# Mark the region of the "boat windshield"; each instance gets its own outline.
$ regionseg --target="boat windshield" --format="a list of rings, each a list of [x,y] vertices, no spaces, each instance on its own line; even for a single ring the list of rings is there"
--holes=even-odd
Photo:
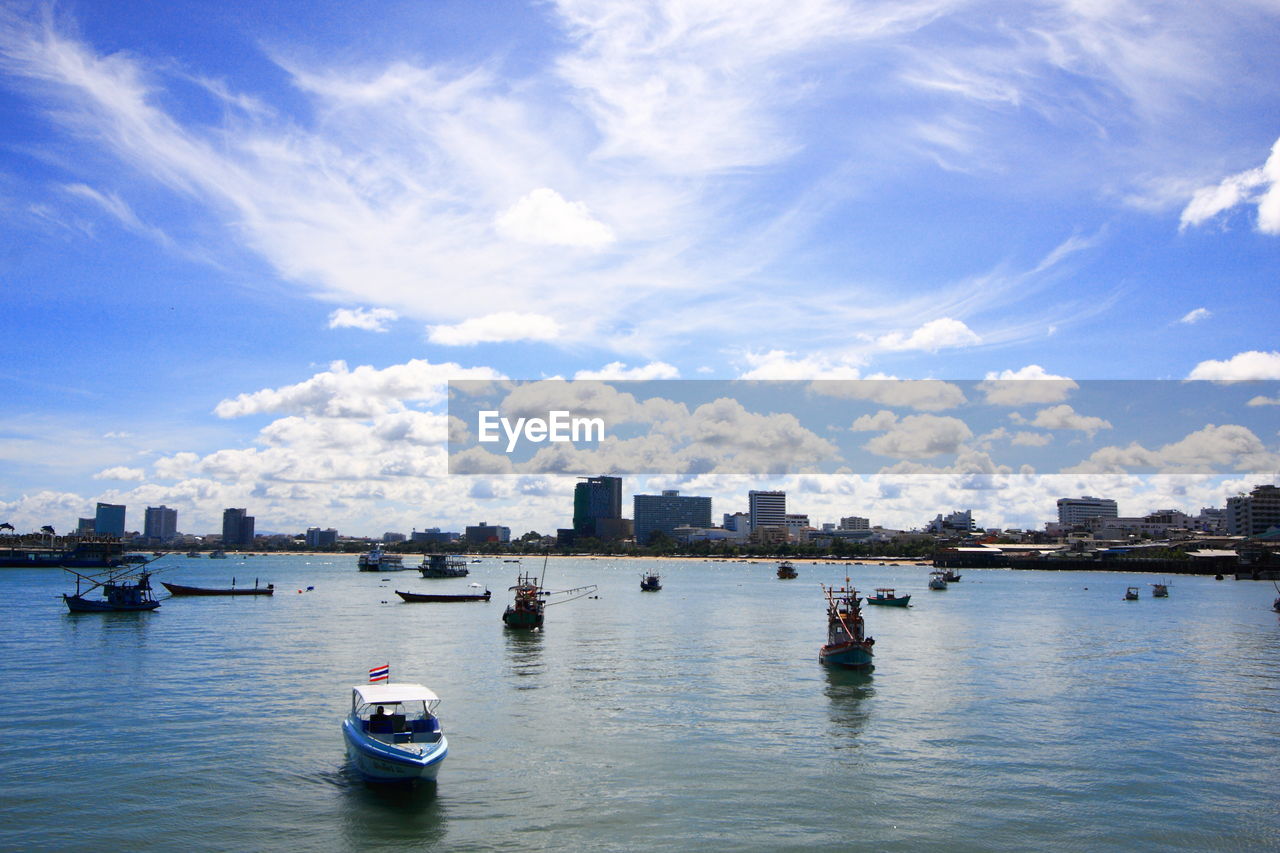
[[[354,710],[355,716],[363,720],[367,720],[381,716],[401,716],[406,720],[425,719],[431,716],[434,709],[440,700],[436,699],[433,703],[423,700],[409,700],[401,702],[390,701],[369,703],[356,703]]]

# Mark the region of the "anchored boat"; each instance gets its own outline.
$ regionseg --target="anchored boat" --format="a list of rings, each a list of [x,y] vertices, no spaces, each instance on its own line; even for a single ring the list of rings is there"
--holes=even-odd
[[[643,591],[657,591],[662,589],[659,575],[655,572],[641,577],[640,588]]]
[[[946,572],[942,571],[933,571],[930,575],[928,586],[929,590],[936,590],[945,591],[948,587],[948,583],[946,577]]]
[[[436,554],[425,555],[418,568],[423,578],[446,578],[463,577],[469,575],[469,569],[464,558],[456,555]]]
[[[1127,588],[1124,596],[1124,600],[1139,600],[1139,588],[1131,586]]]
[[[791,562],[784,560],[779,565],[777,571],[777,577],[780,579],[793,579],[798,577],[798,573]]]
[[[418,780],[435,780],[448,751],[448,743],[434,712],[441,700],[434,692],[420,684],[384,682],[353,686],[351,709],[342,726],[349,759],[357,771],[368,780],[379,782],[410,782]]]
[[[155,600],[150,582],[151,572],[139,572],[117,571],[97,576],[86,575],[67,569],[77,577],[75,595],[62,594],[70,612],[126,612],[155,610],[161,603]],[[102,589],[102,598],[87,598],[87,594]],[[82,583],[88,584],[88,588],[82,590]]]
[[[403,557],[399,554],[390,554],[376,547],[358,557],[358,570],[364,572],[380,572],[401,571],[406,568],[403,564]]]
[[[254,587],[236,587],[234,577],[232,587],[228,588],[207,588],[182,585],[166,582],[161,583],[172,596],[247,596],[262,595],[271,596],[274,592],[274,585],[259,586],[256,578]]]
[[[509,588],[515,594],[513,603],[506,608],[502,618],[507,628],[531,630],[541,628],[543,624],[545,603],[543,598],[546,593],[540,587],[538,578],[522,573],[517,580],[517,584]]]
[[[891,588],[877,588],[875,595],[867,597],[866,603],[870,605],[905,607],[909,607],[910,595],[896,596],[895,590]]]
[[[872,666],[874,639],[865,635],[865,627],[860,607],[860,598],[846,577],[846,586],[839,588],[822,586],[827,601],[828,631],[827,642],[819,650],[819,661],[825,664],[853,669],[862,669]]]
[[[1169,595],[1167,584],[1160,584],[1152,583],[1152,596],[1155,598],[1167,598]]]
[[[483,593],[458,594],[417,593],[395,590],[396,594],[406,602],[411,603],[431,602],[436,603],[480,601],[489,601],[492,593],[486,588]]]

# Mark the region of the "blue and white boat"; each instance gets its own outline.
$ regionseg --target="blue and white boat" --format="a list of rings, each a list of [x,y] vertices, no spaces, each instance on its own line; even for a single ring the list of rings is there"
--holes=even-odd
[[[865,635],[865,625],[861,611],[861,599],[846,577],[846,585],[841,588],[821,586],[827,599],[828,631],[827,642],[819,650],[819,660],[824,664],[851,669],[870,669],[873,665],[875,639]]]
[[[448,752],[448,743],[434,711],[441,700],[434,692],[420,684],[383,682],[354,686],[352,696],[352,707],[342,726],[350,762],[359,773],[369,781],[390,782],[434,781]]]

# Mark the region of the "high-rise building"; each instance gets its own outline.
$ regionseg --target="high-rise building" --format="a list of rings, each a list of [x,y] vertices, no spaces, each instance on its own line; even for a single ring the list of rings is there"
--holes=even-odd
[[[1091,518],[1118,518],[1117,502],[1113,500],[1087,496],[1079,498],[1065,498],[1057,500],[1058,524],[1065,528],[1071,528],[1085,525]]]
[[[489,525],[483,521],[477,525],[465,526],[464,537],[468,544],[482,544],[491,542],[506,543],[510,542],[510,527],[495,525]]]
[[[620,528],[622,501],[622,479],[617,477],[602,476],[586,478],[575,486],[573,524],[575,532],[581,536],[604,538],[617,538],[617,535],[609,535]]]
[[[675,527],[684,526],[699,528],[711,527],[712,502],[710,497],[680,496],[678,490],[665,490],[659,495],[633,495],[634,536],[637,543],[641,545],[648,544],[650,537],[659,532],[674,539]]]
[[[254,539],[255,518],[247,515],[246,508],[225,508],[223,516],[223,522],[222,543],[223,547],[245,547],[252,546]]]
[[[849,517],[842,517],[839,525],[839,529],[844,530],[866,530],[870,529],[869,519],[864,517],[851,516]]]
[[[77,527],[77,534],[82,535],[93,535],[95,532],[95,526],[96,520],[92,517],[79,517]]]
[[[751,528],[753,532],[766,527],[784,528],[786,524],[786,491],[760,491],[752,490],[748,492],[749,504],[749,511]]]
[[[305,536],[306,546],[313,548],[323,548],[332,547],[336,545],[338,537],[338,530],[331,528],[325,529],[321,529],[317,527],[312,527],[307,529]]]
[[[99,502],[96,506],[95,521],[95,533],[100,536],[108,536],[123,537],[125,529],[125,519],[126,507],[122,505],[107,504]]]
[[[177,510],[162,505],[158,507],[147,507],[145,511],[144,526],[144,537],[149,541],[163,544],[171,542],[176,538],[177,530],[176,526]]]
[[[1226,510],[1228,534],[1232,535],[1245,536],[1258,536],[1273,528],[1280,528],[1280,488],[1274,485],[1258,485],[1247,495],[1228,497]]]

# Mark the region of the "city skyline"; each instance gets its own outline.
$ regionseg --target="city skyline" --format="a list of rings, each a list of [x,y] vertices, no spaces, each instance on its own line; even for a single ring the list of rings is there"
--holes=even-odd
[[[236,14],[204,7],[73,2],[0,11],[0,200],[6,212],[2,324],[10,355],[0,375],[0,518],[32,529],[81,517],[97,504],[173,507],[195,529],[218,530],[222,509],[249,506],[275,530],[326,524],[371,535],[428,522],[456,530],[485,517],[524,530],[559,519],[576,481],[548,474],[462,478],[446,475],[446,380],[510,378],[787,379],[1280,379],[1275,282],[1280,279],[1280,11],[1261,4],[1001,2],[714,4],[655,0],[619,8],[601,3],[373,5],[262,3]],[[793,474],[770,479],[688,474],[634,478],[635,492],[707,494],[722,508],[749,489],[783,490],[814,519],[866,513],[894,524],[964,507],[1000,526],[1029,526],[1061,495],[1108,494],[1124,507],[1217,506],[1276,473],[991,475],[959,468],[933,477]],[[1255,436],[1274,453],[1276,430]]]

